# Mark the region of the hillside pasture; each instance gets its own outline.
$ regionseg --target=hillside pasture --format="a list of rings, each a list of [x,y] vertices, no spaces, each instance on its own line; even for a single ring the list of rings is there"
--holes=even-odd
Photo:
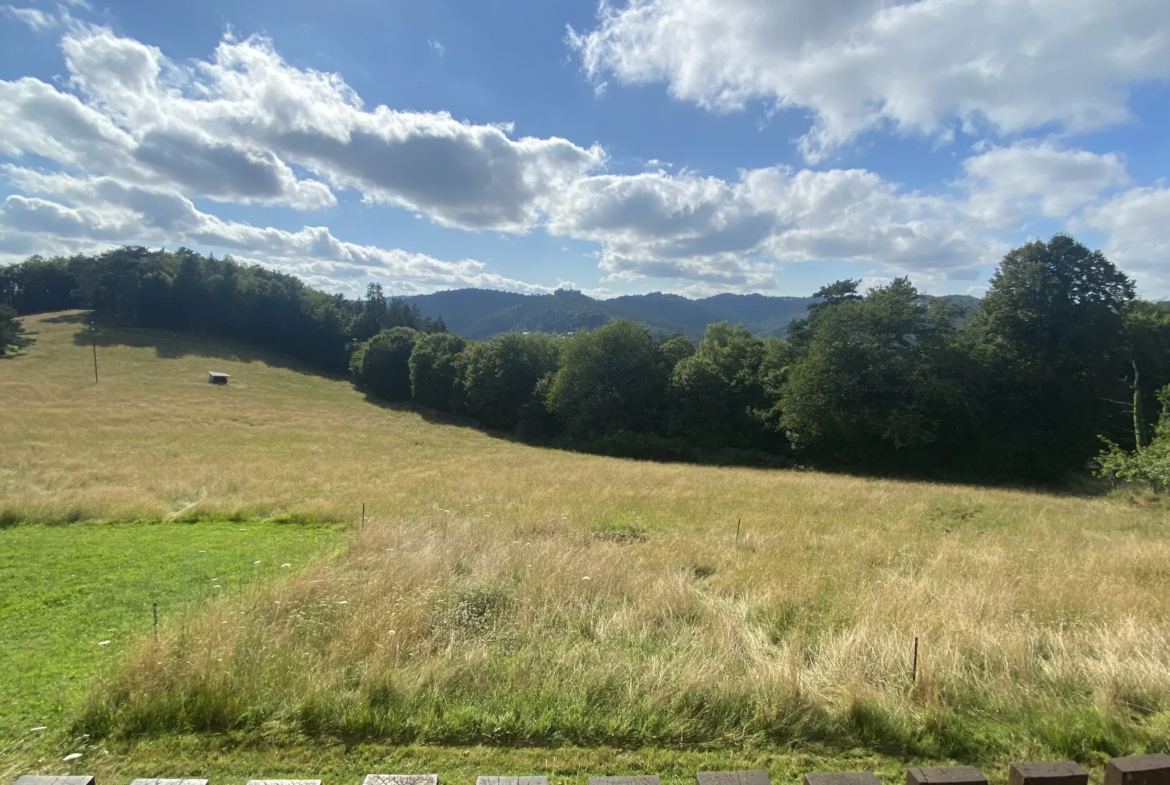
[[[288,741],[340,740],[348,744],[500,745],[541,749],[596,748],[742,750],[745,758],[777,750],[991,764],[1012,757],[1078,757],[1170,750],[1170,526],[1160,505],[987,488],[865,479],[816,473],[654,464],[538,449],[368,400],[348,384],[210,340],[126,328],[105,330],[98,352],[102,381],[93,384],[91,349],[75,318],[30,317],[36,343],[22,356],[0,361],[0,518],[14,526],[74,521],[294,515],[350,524],[344,552],[285,579],[217,600],[163,624],[158,642],[143,637],[101,675],[71,713],[74,731],[147,750],[161,739],[241,734]],[[227,388],[206,384],[208,369],[232,374]]]

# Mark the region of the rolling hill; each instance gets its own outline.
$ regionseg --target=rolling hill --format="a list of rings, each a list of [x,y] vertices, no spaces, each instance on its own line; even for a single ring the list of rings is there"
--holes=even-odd
[[[263,769],[284,775],[346,771],[355,759],[322,749],[367,749],[368,760],[473,777],[472,765],[500,771],[553,771],[581,785],[589,768],[660,770],[682,785],[686,769],[759,765],[796,782],[796,767],[852,768],[954,760],[998,767],[1011,756],[1088,757],[1164,748],[1170,695],[1170,546],[1162,504],[802,472],[638,462],[533,447],[366,398],[344,379],[319,376],[295,361],[234,344],[157,330],[113,328],[95,336],[102,380],[95,385],[86,313],[28,317],[33,344],[0,368],[0,534],[6,533],[0,587],[0,656],[38,658],[30,646],[84,613],[86,657],[62,660],[33,697],[17,695],[8,710],[22,735],[51,699],[62,705],[45,740],[8,746],[0,727],[0,777],[71,754],[81,733],[112,754],[82,761],[107,782],[139,774],[216,773],[239,782]],[[96,549],[98,537],[111,558],[134,563],[105,595],[85,591],[74,552]],[[319,537],[285,528],[314,521],[348,524],[336,556],[308,559]],[[142,537],[129,527],[103,539],[97,521],[108,527],[153,526]],[[158,640],[151,636],[151,604],[163,600]],[[206,384],[209,368],[232,375],[227,387]],[[914,639],[922,644],[916,682],[910,680]]]
[[[700,339],[708,325],[723,321],[742,324],[757,335],[785,337],[789,322],[804,315],[815,298],[725,294],[698,299],[660,293],[621,296],[606,300],[595,299],[575,290],[560,290],[548,295],[531,295],[484,289],[458,289],[407,298],[425,317],[442,317],[450,330],[472,340],[483,340],[508,331],[541,331],[555,333],[570,333],[582,328],[595,328],[615,319],[625,317],[645,325],[656,336],[681,333],[695,340]],[[945,298],[970,309],[978,306],[978,298],[954,295]]]

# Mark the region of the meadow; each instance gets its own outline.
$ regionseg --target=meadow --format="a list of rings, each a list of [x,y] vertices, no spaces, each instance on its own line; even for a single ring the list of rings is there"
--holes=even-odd
[[[80,315],[28,318],[36,343],[0,366],[0,536],[39,530],[78,539],[108,530],[132,541],[144,519],[189,532],[241,521],[259,541],[280,526],[346,525],[342,550],[281,576],[220,597],[186,593],[194,602],[165,616],[156,642],[140,624],[120,652],[69,667],[89,685],[62,713],[69,731],[40,742],[15,739],[0,751],[0,775],[22,766],[53,767],[52,754],[76,747],[118,751],[94,764],[119,773],[144,764],[160,775],[195,760],[200,770],[245,777],[255,766],[346,775],[367,763],[442,767],[458,776],[523,768],[582,778],[607,768],[629,773],[650,767],[680,777],[706,766],[757,764],[795,782],[801,767],[859,764],[891,774],[908,761],[963,761],[994,769],[1010,758],[1074,757],[1090,763],[1110,754],[1170,750],[1170,519],[1163,505],[1142,500],[858,478],[819,473],[646,463],[538,449],[368,399],[346,381],[308,373],[294,362],[214,341],[130,328],[98,330],[99,384]],[[70,563],[52,559],[52,547],[29,545],[20,560],[69,586]],[[154,589],[127,573],[137,619]],[[206,384],[208,369],[233,375],[226,389]],[[37,589],[24,579],[4,582],[16,595]],[[161,553],[144,544],[144,565]]]

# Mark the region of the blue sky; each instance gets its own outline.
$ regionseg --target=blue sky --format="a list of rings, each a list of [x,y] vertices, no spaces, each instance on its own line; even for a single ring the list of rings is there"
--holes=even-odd
[[[472,286],[540,292],[568,284],[600,296],[635,292],[809,294],[822,284],[848,275],[876,284],[901,274],[933,293],[981,293],[998,258],[1015,243],[1065,230],[1102,249],[1137,279],[1143,296],[1170,296],[1170,189],[1169,184],[1170,4],[1161,1],[883,0],[628,0],[546,3],[511,0],[178,2],[16,0],[0,9],[0,261],[95,250],[122,243],[191,247],[287,270],[322,288],[356,295],[373,279],[402,294]]]

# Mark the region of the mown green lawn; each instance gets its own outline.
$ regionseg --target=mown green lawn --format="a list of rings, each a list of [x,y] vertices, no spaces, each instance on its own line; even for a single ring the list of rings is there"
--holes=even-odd
[[[157,603],[161,626],[193,606],[224,592],[247,591],[250,584],[292,573],[319,554],[328,553],[340,540],[340,528],[270,520],[130,523],[79,523],[58,526],[28,525],[0,528],[0,740],[22,738],[33,728],[46,727],[46,735],[59,736],[68,715],[91,684],[93,673],[119,658],[130,641],[152,633],[153,604]]]

